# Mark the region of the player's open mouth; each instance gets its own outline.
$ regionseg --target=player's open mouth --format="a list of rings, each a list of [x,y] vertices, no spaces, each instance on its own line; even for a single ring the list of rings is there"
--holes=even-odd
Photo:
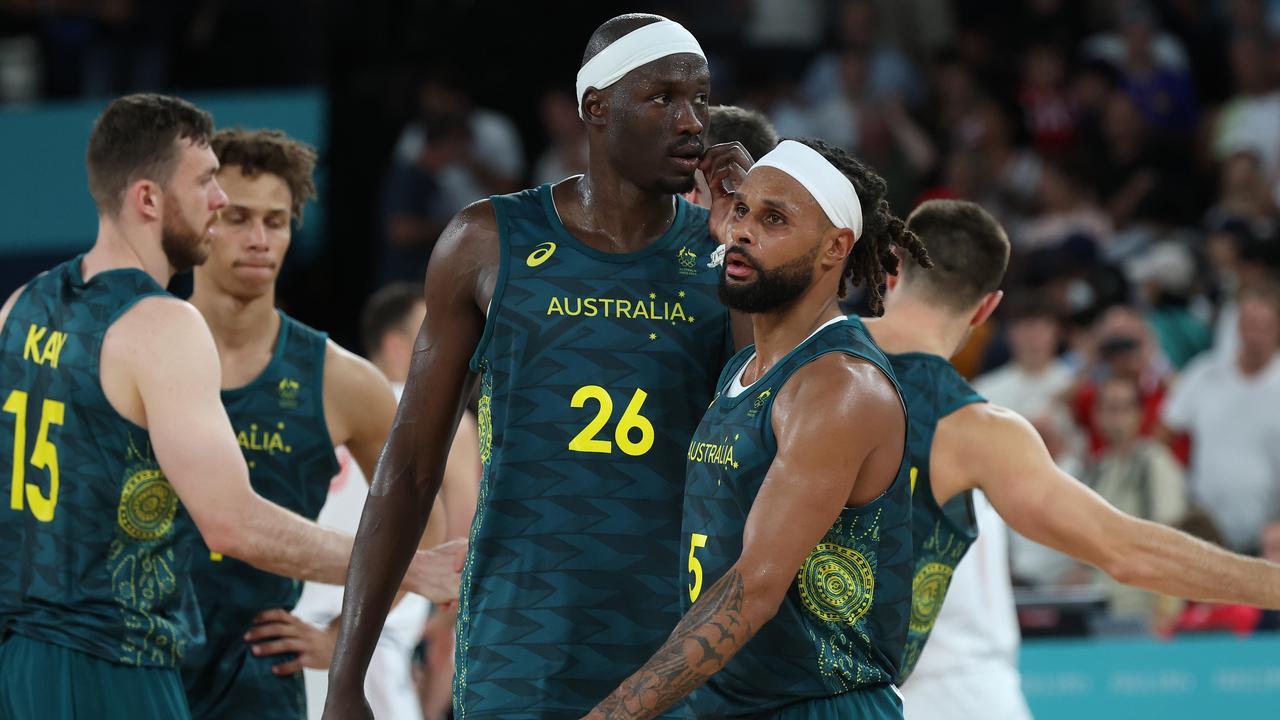
[[[750,276],[754,272],[754,268],[748,263],[742,260],[740,256],[731,256],[725,258],[725,273],[727,277],[735,279],[744,279]]]

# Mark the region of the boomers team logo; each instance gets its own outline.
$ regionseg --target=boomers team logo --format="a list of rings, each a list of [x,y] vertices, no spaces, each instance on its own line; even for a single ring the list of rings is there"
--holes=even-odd
[[[871,565],[863,555],[855,550],[834,543],[820,543],[809,556],[798,574],[798,589],[802,601],[809,612],[826,621],[852,625],[859,621],[871,608],[874,596],[874,577]]]
[[[953,572],[953,567],[939,563],[929,563],[921,567],[914,577],[912,585],[912,602],[909,626],[912,632],[925,633],[931,630],[936,620]]]
[[[170,484],[158,468],[148,468],[137,471],[128,479],[122,491],[117,514],[119,527],[129,536],[138,540],[155,540],[167,535],[171,528],[178,502],[177,497]]]

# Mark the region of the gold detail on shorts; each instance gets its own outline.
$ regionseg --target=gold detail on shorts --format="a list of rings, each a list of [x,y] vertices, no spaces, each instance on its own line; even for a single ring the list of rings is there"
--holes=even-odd
[[[853,625],[871,609],[874,595],[874,575],[871,565],[863,555],[855,550],[833,543],[820,543],[810,554],[802,566],[797,577],[798,590],[803,604],[810,613],[826,621]]]
[[[157,540],[170,532],[178,503],[178,499],[170,484],[158,468],[148,468],[136,472],[128,479],[122,491],[117,514],[118,525],[127,535],[138,540]]]
[[[936,620],[953,573],[953,567],[940,563],[928,563],[919,569],[912,582],[912,601],[909,627],[912,632],[926,633],[931,630]]]

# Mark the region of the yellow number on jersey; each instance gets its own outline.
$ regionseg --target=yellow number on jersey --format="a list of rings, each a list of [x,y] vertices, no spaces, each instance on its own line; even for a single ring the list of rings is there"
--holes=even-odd
[[[569,450],[590,453],[612,453],[614,443],[596,437],[610,419],[613,409],[613,401],[607,390],[597,385],[591,385],[578,388],[571,400],[571,407],[583,408],[587,400],[595,400],[599,406],[596,416],[569,443]],[[633,456],[645,455],[654,445],[655,431],[651,421],[639,413],[648,395],[644,390],[637,388],[618,422],[615,432],[615,443],[623,453]],[[632,442],[629,431],[634,428],[640,431],[640,440]]]
[[[49,493],[47,497],[41,494],[39,485],[25,482],[26,448],[26,428],[28,392],[12,389],[3,407],[3,411],[15,415],[14,445],[10,505],[12,510],[23,511],[24,501],[38,521],[51,522],[54,516],[60,484],[60,477],[56,446],[48,439],[49,425],[63,425],[66,406],[61,402],[45,399],[42,404],[42,411],[38,435],[29,462],[38,469],[46,469],[49,476]]]
[[[696,549],[705,547],[708,539],[706,535],[692,532],[688,565],[688,570],[693,576],[693,581],[688,587],[691,602],[695,602],[700,594],[703,583],[703,570],[700,562],[695,555]]]

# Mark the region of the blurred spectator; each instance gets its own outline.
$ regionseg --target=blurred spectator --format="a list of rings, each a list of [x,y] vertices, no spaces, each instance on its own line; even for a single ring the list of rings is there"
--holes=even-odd
[[[1101,382],[1112,377],[1123,377],[1135,381],[1141,390],[1143,410],[1139,433],[1145,437],[1154,435],[1159,427],[1161,412],[1171,380],[1170,367],[1162,354],[1150,328],[1138,309],[1125,305],[1117,305],[1107,309],[1095,324],[1092,336],[1090,366],[1072,399],[1072,409],[1077,423],[1088,432],[1090,453],[1096,458],[1109,444],[1096,425],[1094,408]],[[1187,456],[1187,442],[1184,437],[1170,445],[1176,457],[1184,463]]]
[[[475,106],[455,76],[445,70],[429,75],[419,88],[419,117],[404,127],[396,146],[383,202],[385,243],[382,261],[381,281],[420,280],[434,243],[451,217],[468,204],[491,195],[519,190],[524,170],[523,150],[514,125],[504,116]]]
[[[1206,212],[1204,224],[1211,229],[1216,229],[1232,221],[1239,221],[1247,225],[1250,232],[1256,236],[1266,238],[1274,235],[1277,216],[1277,209],[1271,187],[1259,156],[1252,151],[1240,151],[1231,154],[1222,161],[1219,172],[1219,196],[1211,208]],[[1276,110],[1280,114],[1280,105]]]
[[[1142,407],[1140,388],[1132,378],[1117,376],[1102,381],[1094,409],[1094,421],[1109,446],[1081,479],[1118,509],[1133,516],[1172,526],[1181,521],[1187,510],[1186,491],[1183,470],[1164,444],[1141,436]],[[1122,617],[1141,617],[1151,624],[1158,604],[1165,601],[1159,596],[1115,581],[1099,571],[1095,577],[1111,592],[1109,608],[1112,615]]]
[[[1109,217],[1101,208],[1089,185],[1079,161],[1054,161],[1044,163],[1037,188],[1040,213],[1026,223],[1021,232],[1012,235],[1016,250],[1025,251],[1058,247],[1073,237],[1085,237],[1096,247],[1104,249],[1111,243],[1112,227]]]
[[[1023,77],[1018,97],[1027,129],[1036,148],[1040,153],[1055,154],[1069,150],[1075,139],[1075,111],[1066,87],[1066,58],[1058,48],[1045,44],[1031,46],[1027,52],[1023,68]]]
[[[1192,295],[1196,272],[1193,258],[1186,245],[1176,242],[1160,242],[1132,261],[1127,268],[1131,279],[1138,287],[1146,313],[1146,319],[1154,332],[1165,356],[1175,369],[1181,369],[1196,356],[1211,346],[1212,337],[1208,324],[1191,310]]]
[[[1241,551],[1256,551],[1263,526],[1280,516],[1280,412],[1280,362],[1274,362],[1280,346],[1280,294],[1272,284],[1245,287],[1239,299],[1240,347],[1234,358],[1211,352],[1192,363],[1172,394],[1162,414],[1165,425],[1174,430],[1188,430],[1192,439],[1191,486],[1194,498],[1211,515],[1229,547]]]
[[[1254,235],[1243,222],[1232,221],[1224,224],[1222,228],[1210,234],[1208,246],[1220,300],[1212,349],[1213,353],[1229,358],[1236,357],[1240,344],[1238,295],[1244,289],[1273,282],[1280,276],[1280,244],[1271,238],[1260,238]]]
[[[555,88],[544,93],[540,107],[543,126],[551,144],[541,155],[535,164],[533,181],[536,186],[586,172],[587,167],[587,141],[584,123],[579,115],[578,105],[569,89]]]
[[[1280,92],[1276,92],[1271,53],[1272,41],[1255,29],[1237,35],[1232,39],[1229,49],[1230,66],[1236,94],[1218,110],[1212,124],[1212,148],[1216,157],[1225,160],[1238,153],[1253,153],[1261,161],[1263,174],[1274,177],[1280,169]]]
[[[1173,36],[1160,30],[1150,9],[1138,2],[1117,7],[1119,34],[1096,37],[1087,42],[1085,51],[1088,56],[1107,60],[1122,69],[1122,89],[1132,97],[1140,113],[1153,126],[1161,130],[1188,133],[1194,128],[1197,118],[1197,107],[1194,90],[1187,69],[1187,55],[1180,42]]]
[[[743,31],[743,37],[751,52],[765,58],[791,78],[798,78],[803,71],[813,49],[819,45],[823,35],[823,3],[819,0],[745,0],[750,9]]]
[[[1108,99],[1102,124],[1103,144],[1098,161],[1095,183],[1114,227],[1122,228],[1136,221],[1156,221],[1162,223],[1194,223],[1198,217],[1196,185],[1190,156],[1180,144],[1169,141],[1162,136],[1153,136],[1131,95],[1116,91]]]
[[[875,0],[840,0],[836,3],[834,32],[836,49],[819,54],[808,68],[803,81],[803,95],[810,102],[819,105],[847,88],[845,52],[853,49],[862,57],[865,92],[867,98],[875,101],[896,96],[911,106],[923,99],[923,84],[917,71],[907,56],[895,46],[886,42],[877,29],[879,13]]]

